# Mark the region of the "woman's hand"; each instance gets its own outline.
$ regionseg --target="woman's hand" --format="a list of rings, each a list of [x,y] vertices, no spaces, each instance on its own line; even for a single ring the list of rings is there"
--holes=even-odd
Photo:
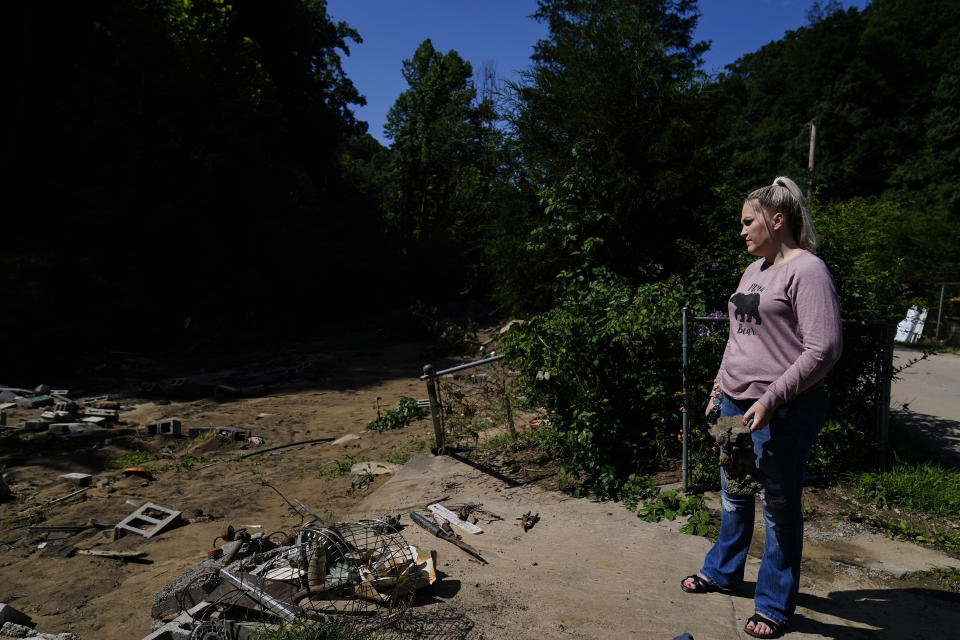
[[[705,416],[708,418],[714,405],[713,398],[714,397],[709,397],[708,400],[705,410]]]
[[[750,431],[756,431],[763,428],[768,425],[772,417],[772,412],[764,405],[761,402],[757,401],[744,413],[744,424],[750,423]],[[752,423],[749,422],[752,418]]]

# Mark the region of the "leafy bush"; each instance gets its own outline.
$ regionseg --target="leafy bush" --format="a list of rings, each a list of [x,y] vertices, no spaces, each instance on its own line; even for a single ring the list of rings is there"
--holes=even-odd
[[[577,295],[568,295],[560,306],[536,316],[507,335],[501,348],[522,379],[523,391],[531,402],[548,410],[561,472],[582,479],[574,491],[604,498],[617,497],[624,482],[631,474],[645,475],[653,466],[679,454],[681,446],[679,435],[682,416],[680,331],[682,308],[689,299],[678,278],[633,287],[601,270],[591,279],[578,280]],[[719,361],[705,362],[706,349],[693,357],[690,368],[701,382],[703,402]],[[703,315],[703,305],[692,305],[696,314]]]
[[[814,441],[807,467],[807,473],[811,475],[837,474],[862,470],[876,462],[876,448],[867,431],[850,421],[828,420]]]
[[[417,407],[417,401],[411,397],[404,396],[399,399],[396,409],[391,409],[384,412],[376,419],[367,424],[366,430],[373,431],[380,431],[398,429],[406,426],[415,419],[421,418],[424,414],[424,410]]]

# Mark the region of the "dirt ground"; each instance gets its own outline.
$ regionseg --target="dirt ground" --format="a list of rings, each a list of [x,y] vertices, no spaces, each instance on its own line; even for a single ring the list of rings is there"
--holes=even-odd
[[[542,583],[536,604],[521,593],[510,577],[531,569],[517,557],[537,557],[545,572],[571,551],[584,566],[617,564],[609,549],[598,548],[592,557],[582,537],[586,522],[595,524],[614,514],[614,507],[574,500],[557,492],[555,469],[529,451],[486,453],[453,470],[442,468],[433,477],[383,489],[388,476],[355,479],[352,473],[337,474],[344,462],[367,460],[401,462],[421,455],[434,430],[428,418],[402,429],[378,433],[363,430],[377,415],[378,397],[382,409],[393,407],[401,396],[427,397],[418,376],[427,361],[441,367],[452,363],[423,343],[395,343],[382,336],[356,335],[230,361],[172,366],[121,353],[90,377],[87,389],[71,389],[72,399],[106,392],[119,407],[122,424],[76,437],[5,432],[0,437],[0,461],[10,475],[11,497],[0,503],[0,600],[30,615],[41,632],[74,632],[81,638],[139,638],[149,634],[154,593],[206,557],[226,523],[253,531],[292,533],[304,519],[284,499],[302,501],[328,522],[379,515],[376,511],[423,507],[427,498],[468,498],[482,486],[508,502],[487,499],[504,514],[501,559],[515,564],[480,568],[460,557],[445,564],[446,584],[437,598],[466,611],[483,638],[531,637],[511,634],[508,619],[525,619],[528,633],[539,625],[552,625],[546,637],[609,637],[602,626],[589,633],[590,612],[573,615],[588,588],[608,600],[622,585],[599,587],[596,579]],[[895,586],[903,593],[948,594],[935,578],[912,571],[937,562],[926,556],[893,572],[880,555],[904,555],[864,536],[863,527],[833,517],[850,506],[830,490],[813,487],[804,501],[811,516],[805,581],[829,583],[841,572],[867,589]],[[148,539],[130,533],[114,541],[107,531],[91,528],[75,534],[29,531],[29,527],[118,522],[145,501],[182,512],[187,522]],[[181,419],[184,428],[233,426],[249,429],[264,442],[257,446],[214,436],[187,446],[187,439],[144,435],[145,423],[166,418]],[[515,524],[514,504],[542,505],[554,549],[537,549],[533,534],[525,538]],[[693,557],[707,541],[677,534],[676,527],[642,524],[618,505],[614,520],[662,542],[664,531],[694,548]],[[147,451],[158,457],[142,464],[152,470],[152,481],[111,468],[112,461],[133,451]],[[62,553],[69,547],[147,552],[143,561],[126,561]],[[291,442],[356,435],[348,441],[304,444],[236,460],[237,455]],[[77,490],[58,476],[72,472],[94,474],[89,490],[53,503]],[[39,416],[39,410],[7,409],[8,425]],[[216,384],[247,390],[248,397],[235,397],[230,390],[216,392]],[[408,491],[413,502],[403,504],[397,490]],[[608,617],[621,615],[609,602]],[[659,633],[631,637],[673,637]],[[116,435],[133,428],[134,435]]]
[[[434,431],[429,419],[416,421],[404,429],[379,433],[364,430],[377,416],[378,397],[383,410],[395,407],[400,396],[426,397],[424,384],[417,379],[425,362],[446,363],[422,343],[396,343],[374,336],[344,336],[336,341],[299,347],[288,352],[259,354],[241,363],[203,371],[187,362],[183,371],[169,369],[170,365],[128,355],[117,356],[94,377],[88,389],[70,389],[71,399],[106,393],[119,407],[122,424],[75,437],[42,433],[26,434],[0,430],[0,465],[6,465],[12,495],[0,504],[0,600],[30,615],[41,632],[71,631],[83,638],[140,638],[150,633],[150,609],[156,591],[204,558],[226,523],[255,532],[294,531],[302,520],[266,482],[291,501],[299,499],[328,522],[338,522],[343,511],[385,481],[384,475],[369,479],[369,486],[352,487],[353,473],[336,476],[336,460],[402,460],[423,450]],[[27,527],[85,524],[91,521],[113,526],[146,501],[183,513],[183,517],[208,516],[146,539],[133,533],[112,542],[108,532],[91,529],[73,535],[45,532],[31,533]],[[262,445],[253,446],[223,438],[209,438],[185,452],[186,439],[144,434],[145,423],[166,418],[178,418],[184,427],[243,427],[264,440]],[[160,457],[142,465],[152,469],[153,481],[109,468],[110,462],[132,451],[156,452]],[[67,558],[57,553],[69,546],[84,549],[112,549],[148,552],[143,563],[77,555]],[[352,435],[357,437],[338,445],[324,442],[298,446],[202,468],[207,462],[291,442]],[[58,477],[73,472],[94,474],[90,488],[76,496],[50,504],[77,489]],[[237,388],[265,383],[254,398],[211,393],[219,383]],[[38,417],[41,409],[7,408],[7,424]],[[135,428],[136,435],[114,435]]]

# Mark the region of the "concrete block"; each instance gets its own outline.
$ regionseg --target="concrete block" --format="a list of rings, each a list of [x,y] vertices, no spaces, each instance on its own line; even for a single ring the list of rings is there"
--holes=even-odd
[[[52,421],[56,419],[56,415],[54,411],[49,411],[49,410],[41,413],[41,418],[43,419]]]
[[[170,622],[160,627],[141,640],[190,640],[193,634],[193,629],[196,624],[195,619],[200,617],[204,610],[211,606],[210,602],[202,601]]]
[[[59,479],[73,484],[78,487],[85,486],[89,484],[92,478],[91,474],[74,472],[61,475]]]
[[[27,432],[38,432],[47,430],[53,422],[49,420],[39,419],[24,420],[24,427]]]
[[[0,625],[10,622],[17,624],[28,624],[32,621],[29,616],[19,611],[10,605],[5,603],[0,603]]]
[[[18,406],[16,402],[2,402],[4,403],[0,403],[0,410],[3,410]]]
[[[74,402],[68,400],[66,401],[60,401],[55,404],[54,411],[59,412],[65,412],[72,413],[76,410],[77,406]]]
[[[109,396],[105,395],[95,396],[82,399],[80,402],[85,405],[90,404],[97,402],[105,401],[109,400]]]
[[[151,502],[147,502],[134,512],[128,516],[114,527],[115,538],[119,538],[125,532],[132,532],[150,538],[156,534],[161,532],[180,517],[181,512],[168,509],[155,504]]]
[[[80,421],[84,423],[88,423],[98,425],[105,423],[107,420],[106,418],[99,416],[92,416],[88,417],[83,417]]]
[[[181,421],[174,419],[167,419],[151,422],[146,424],[147,433],[151,435],[166,435],[177,436],[182,435],[181,430]]]

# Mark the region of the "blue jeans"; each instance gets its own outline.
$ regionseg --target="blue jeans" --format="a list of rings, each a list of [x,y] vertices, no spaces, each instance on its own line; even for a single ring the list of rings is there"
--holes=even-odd
[[[827,407],[827,391],[820,385],[777,409],[769,425],[752,433],[758,467],[764,472],[766,479],[761,498],[765,523],[765,548],[755,588],[755,611],[780,624],[785,623],[794,612],[798,592],[803,540],[802,491],[806,463],[814,438],[823,425]],[[726,493],[726,479],[721,469],[721,526],[719,538],[706,556],[701,572],[711,583],[723,590],[735,588],[743,581],[744,567],[754,528],[755,496],[731,496]],[[754,400],[736,401],[724,395],[721,408],[721,416],[742,414],[753,404]]]

